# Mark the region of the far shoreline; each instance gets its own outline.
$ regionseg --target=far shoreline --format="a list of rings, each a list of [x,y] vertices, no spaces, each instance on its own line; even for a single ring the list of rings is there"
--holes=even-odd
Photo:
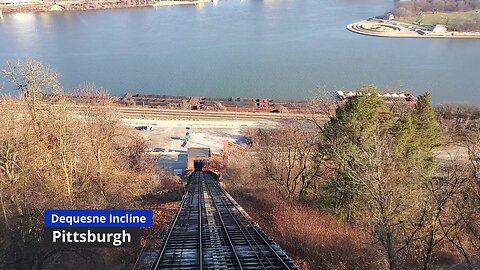
[[[480,39],[480,32],[467,32],[449,31],[445,29],[445,27],[438,25],[432,29],[412,24],[391,20],[387,20],[371,18],[347,25],[346,29],[354,33],[370,36],[380,37],[401,38],[435,38],[458,39]]]
[[[196,5],[201,4],[213,2],[210,0],[205,0],[187,1],[176,1],[170,0],[168,1],[158,1],[153,4],[154,7],[162,6],[166,6],[183,5]]]
[[[160,1],[144,0],[134,0],[132,1],[128,0],[124,2],[108,2],[110,1],[96,2],[70,1],[33,2],[21,4],[0,4],[0,19],[2,19],[2,14],[26,13],[47,12],[78,11],[101,10],[130,8],[151,7],[161,7],[183,5],[200,5],[213,2],[210,0],[181,0],[177,1],[173,0]]]

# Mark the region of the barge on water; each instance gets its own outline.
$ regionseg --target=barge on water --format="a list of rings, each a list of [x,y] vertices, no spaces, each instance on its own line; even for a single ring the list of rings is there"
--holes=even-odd
[[[124,104],[128,106],[144,106],[160,108],[195,110],[233,111],[246,112],[302,112],[308,105],[308,100],[275,100],[271,98],[241,98],[237,97],[221,98],[216,98],[200,96],[182,96],[160,95],[132,93],[129,93],[119,98],[116,102]]]
[[[215,111],[244,112],[291,113],[304,113],[311,110],[311,101],[306,99],[302,100],[277,100],[270,98],[238,98],[240,97],[219,98],[199,96],[182,96],[129,93],[121,97],[115,96],[110,96],[106,94],[100,95],[77,94],[73,93],[67,95],[71,102],[80,104],[85,103],[94,103],[103,105],[112,104],[119,106],[135,107],[137,106],[164,109],[192,110]],[[388,93],[379,93],[378,95],[387,103],[416,103],[417,98],[413,94],[401,92]],[[349,91],[336,91],[335,98],[330,100],[332,106],[336,106],[346,102],[349,98],[360,95],[361,92]]]

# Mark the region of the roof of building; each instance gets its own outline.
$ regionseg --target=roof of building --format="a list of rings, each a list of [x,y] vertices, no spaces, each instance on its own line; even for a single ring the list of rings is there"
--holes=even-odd
[[[444,25],[438,24],[436,25],[435,25],[432,31],[433,32],[447,32],[447,27]]]
[[[210,148],[195,148],[191,147],[193,148],[188,148],[187,155],[190,157],[211,157],[211,155]]]

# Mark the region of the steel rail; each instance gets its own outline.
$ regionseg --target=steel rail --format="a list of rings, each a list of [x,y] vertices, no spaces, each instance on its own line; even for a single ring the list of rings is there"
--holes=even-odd
[[[235,214],[234,215],[228,205],[223,198],[220,198],[220,199],[222,203],[225,207],[235,223],[244,237],[244,238],[248,244],[252,249],[252,250],[257,258],[259,263],[266,269],[266,265],[261,258],[261,257],[265,259],[268,263],[270,265],[275,267],[271,260],[266,256],[262,250],[262,249],[255,238],[259,234],[253,235],[247,228],[245,231],[244,227],[243,229],[244,225]],[[218,194],[222,194],[221,190]],[[261,253],[261,256],[257,255]]]
[[[290,119],[295,120],[295,119],[300,120],[305,119],[305,116],[290,115],[284,114],[272,114],[271,116],[259,115],[242,115],[220,114],[213,114],[207,113],[203,114],[191,114],[186,111],[176,113],[168,112],[154,112],[132,111],[127,112],[125,111],[121,111],[117,113],[125,118],[135,118],[158,119],[197,119],[201,120],[222,119],[250,120],[256,120],[273,121]]]
[[[255,239],[251,233],[247,231],[247,235],[242,228],[241,224],[239,224],[239,220],[234,215],[229,208],[226,202],[220,198],[221,196],[217,196],[215,197],[219,197],[222,204],[225,208],[230,216],[237,226],[243,237],[254,253],[256,258],[257,258],[259,263],[265,268],[265,266],[258,254],[259,251],[262,255],[262,257],[266,258],[270,265],[273,265],[268,258],[263,253],[260,247]],[[221,190],[217,189],[216,192],[217,190],[218,195],[225,195]],[[217,207],[217,210],[220,214],[220,211]],[[251,244],[253,240],[254,244]],[[225,232],[228,234],[228,231]]]
[[[173,221],[170,226],[157,256],[150,269],[210,269],[218,267],[220,269],[299,269],[281,247],[265,234],[241,207],[216,180],[212,174],[199,172],[194,172],[190,177],[189,184],[183,197]]]
[[[227,111],[220,112],[216,111],[206,111],[184,110],[168,110],[145,108],[136,108],[128,109],[124,108],[112,107],[113,110],[117,112],[128,113],[145,113],[150,114],[154,113],[171,114],[188,114],[194,116],[235,116],[239,117],[243,116],[248,117],[267,117],[265,118],[271,117],[275,118],[288,116],[295,117],[303,117],[304,114],[295,113],[281,114],[277,113],[261,112],[236,112],[238,113]],[[88,111],[88,109],[80,108],[78,109],[82,111],[84,110]]]
[[[151,269],[157,269],[163,255],[166,249],[167,244],[174,229],[181,212],[182,209],[189,194],[189,190],[188,188],[182,198],[182,200],[175,216],[175,218],[171,225],[170,226],[167,236],[163,242],[162,243],[162,249],[154,265]]]
[[[238,265],[241,268],[239,269],[243,269],[242,265],[234,246],[227,229],[224,221],[222,217],[218,206],[214,199],[214,197],[211,191],[211,189],[207,182],[206,188],[207,186],[207,193],[208,191],[212,199],[212,201],[218,213],[219,218],[222,224],[222,226],[224,230],[229,243],[232,249],[232,251],[237,261]]]
[[[202,233],[203,229],[202,224],[203,214],[203,210],[202,199],[204,198],[203,191],[201,176],[200,174],[197,174],[198,188],[198,204],[199,232],[199,269],[202,270],[203,266],[203,262],[202,241]]]
[[[268,242],[262,234],[250,220],[250,218],[246,216],[245,215],[241,210],[236,202],[233,201],[233,197],[232,199],[231,196],[229,196],[227,191],[221,187],[218,183],[214,183],[214,184],[225,196],[237,210],[245,219],[260,237],[269,248],[271,250],[287,269],[292,269],[291,267],[286,264],[286,263],[277,252]]]
[[[238,112],[230,111],[220,111],[198,110],[171,109],[144,107],[129,107],[106,105],[107,106],[97,105],[86,105],[64,104],[53,104],[48,106],[40,103],[39,108],[43,109],[50,108],[66,108],[72,111],[83,112],[98,109],[96,108],[109,109],[114,112],[129,114],[127,113],[142,114],[156,114],[179,115],[202,116],[211,116],[224,117],[229,116],[236,117],[271,118],[277,118],[304,117],[306,113],[276,113],[261,111],[242,111]],[[18,104],[13,106],[0,108],[1,111],[5,111],[17,109],[27,109],[28,105],[22,105]]]
[[[210,119],[222,118],[235,119],[249,119],[253,120],[258,119],[268,120],[291,119],[304,119],[308,113],[281,113],[283,114],[264,112],[236,112],[228,111],[224,112],[212,111],[206,111],[163,109],[144,107],[132,107],[108,106],[92,105],[94,106],[67,104],[69,105],[52,105],[53,108],[67,108],[72,112],[87,112],[92,109],[100,108],[104,109],[106,108],[125,117],[132,116],[140,116],[160,118],[163,117],[176,118],[187,118]],[[17,106],[6,108],[0,108],[0,111],[7,110],[11,110],[17,108],[22,108],[27,109],[26,105],[15,105]]]

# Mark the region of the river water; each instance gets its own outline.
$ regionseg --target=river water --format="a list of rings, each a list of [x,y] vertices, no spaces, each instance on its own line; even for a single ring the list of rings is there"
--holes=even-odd
[[[217,5],[167,7],[51,13],[5,14],[0,22],[0,65],[11,59],[35,58],[56,69],[62,74],[62,83],[66,89],[74,89],[86,81],[108,89],[112,94],[121,95],[129,91],[162,94],[237,97],[305,98],[312,95],[318,87],[326,87],[331,90],[343,88],[351,89],[372,83],[384,89],[400,89],[420,93],[426,90],[432,91],[436,103],[457,102],[480,103],[480,40],[416,39],[403,39],[368,37],[352,33],[345,29],[346,24],[384,13],[392,8],[391,0],[222,0]],[[11,88],[3,83],[3,92]]]

